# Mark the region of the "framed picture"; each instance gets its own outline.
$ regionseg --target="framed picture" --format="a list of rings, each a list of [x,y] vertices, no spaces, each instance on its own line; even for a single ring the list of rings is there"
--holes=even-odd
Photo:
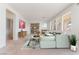
[[[20,20],[19,23],[19,27],[20,29],[24,29],[25,27],[25,22],[22,20]]]

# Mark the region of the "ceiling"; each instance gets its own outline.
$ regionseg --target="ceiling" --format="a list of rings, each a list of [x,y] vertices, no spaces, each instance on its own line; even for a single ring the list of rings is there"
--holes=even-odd
[[[68,3],[9,3],[10,6],[19,13],[23,16],[24,16],[25,19],[34,20],[48,20],[49,18],[54,16],[65,8],[71,4]]]

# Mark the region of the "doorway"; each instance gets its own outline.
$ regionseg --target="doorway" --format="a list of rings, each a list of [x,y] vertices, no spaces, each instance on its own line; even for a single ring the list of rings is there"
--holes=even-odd
[[[6,29],[7,33],[6,34],[7,38],[6,43],[7,41],[6,45],[7,43],[7,48],[12,48],[14,46],[13,41],[13,23],[14,15],[11,11],[7,10],[6,11]]]

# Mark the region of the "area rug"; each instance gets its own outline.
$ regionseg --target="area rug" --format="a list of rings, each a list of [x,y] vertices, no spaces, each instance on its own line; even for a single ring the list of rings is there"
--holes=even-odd
[[[24,45],[23,47],[26,48],[40,48],[39,44],[40,43],[35,41],[29,40],[27,40]]]

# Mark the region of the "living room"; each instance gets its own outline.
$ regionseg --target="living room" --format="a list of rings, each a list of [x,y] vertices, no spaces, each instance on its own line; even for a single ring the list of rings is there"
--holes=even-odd
[[[28,40],[29,44],[28,45],[27,40],[24,46],[26,48],[30,47],[31,48],[37,48],[37,47],[40,48],[62,48],[60,49],[65,48],[67,48],[71,50],[72,52],[74,48],[74,51],[77,51],[77,46],[73,48],[72,49],[70,45],[71,45],[68,35],[69,36],[76,36],[77,40],[79,38],[77,37],[78,33],[79,32],[74,31],[77,30],[78,31],[77,28],[75,25],[76,19],[74,22],[74,18],[78,16],[76,16],[77,14],[78,13],[74,14],[75,12],[75,9],[74,8],[76,8],[76,10],[78,10],[77,6],[78,8],[78,5],[76,4],[71,4],[69,5],[54,16],[49,18],[47,17],[29,17],[32,18],[32,19],[28,20],[29,24],[29,26],[26,27],[32,27],[28,29],[31,30],[27,32],[30,32],[30,39],[32,40]],[[37,41],[39,43],[34,43]],[[31,23],[33,25],[30,26]],[[33,18],[35,20],[32,20]],[[74,28],[75,26],[76,28]],[[77,12],[79,11],[76,11]],[[77,41],[78,43],[78,40]],[[33,41],[35,42],[32,42]],[[35,46],[36,44],[36,47]]]
[[[21,4],[15,3],[10,3],[9,5],[9,2],[7,6],[7,4],[0,4],[0,10],[1,8],[0,12],[2,13],[0,17],[2,17],[0,18],[4,20],[1,20],[1,23],[0,28],[1,26],[0,32],[1,36],[0,37],[1,38],[0,43],[0,48],[2,48],[7,47],[6,42],[7,44],[6,39],[7,41],[6,36],[6,25],[4,25],[4,23],[6,24],[6,9],[10,11],[15,15],[13,19],[14,19],[13,22],[13,42],[11,39],[9,45],[11,46],[8,48],[12,49],[12,45],[11,45],[12,43],[15,49],[16,47],[17,49],[18,45],[21,47],[18,49],[22,49],[23,52],[25,48],[27,51],[33,51],[30,49],[33,49],[36,53],[36,50],[39,50],[41,55],[42,54],[45,53],[41,51],[49,51],[45,54],[56,54],[54,53],[48,53],[52,51],[55,52],[53,51],[58,51],[57,54],[59,54],[61,53],[59,52],[63,52],[60,54],[73,54],[78,54],[78,48],[79,50],[78,45],[79,45],[78,42],[79,37],[77,36],[79,36],[78,31],[79,33],[78,28],[78,24],[79,26],[78,20],[79,16],[78,18],[79,11],[78,13],[79,9],[79,5],[78,7],[79,4],[71,3],[54,3],[56,4],[50,3],[51,4],[47,3],[46,4],[42,3],[38,3],[34,4],[28,3],[30,4],[24,3],[25,4],[19,3]],[[75,41],[74,42],[76,43],[71,43],[71,41],[69,41],[69,37],[67,36],[74,37]],[[18,44],[19,40],[22,40],[19,42],[22,42],[22,46],[20,43]],[[71,47],[72,44],[73,44],[75,45]],[[29,53],[25,53],[25,54],[29,54]],[[18,12],[18,13],[16,12],[17,10]],[[17,52],[20,53],[20,52],[21,51]],[[66,53],[68,51],[70,52]],[[73,50],[74,52],[74,53],[72,52]],[[37,54],[39,54],[38,51]],[[19,9],[22,8],[24,9]],[[66,51],[65,53],[64,50]],[[33,54],[35,54],[34,52]],[[3,25],[3,28],[2,26]],[[30,53],[31,54],[31,52]]]

